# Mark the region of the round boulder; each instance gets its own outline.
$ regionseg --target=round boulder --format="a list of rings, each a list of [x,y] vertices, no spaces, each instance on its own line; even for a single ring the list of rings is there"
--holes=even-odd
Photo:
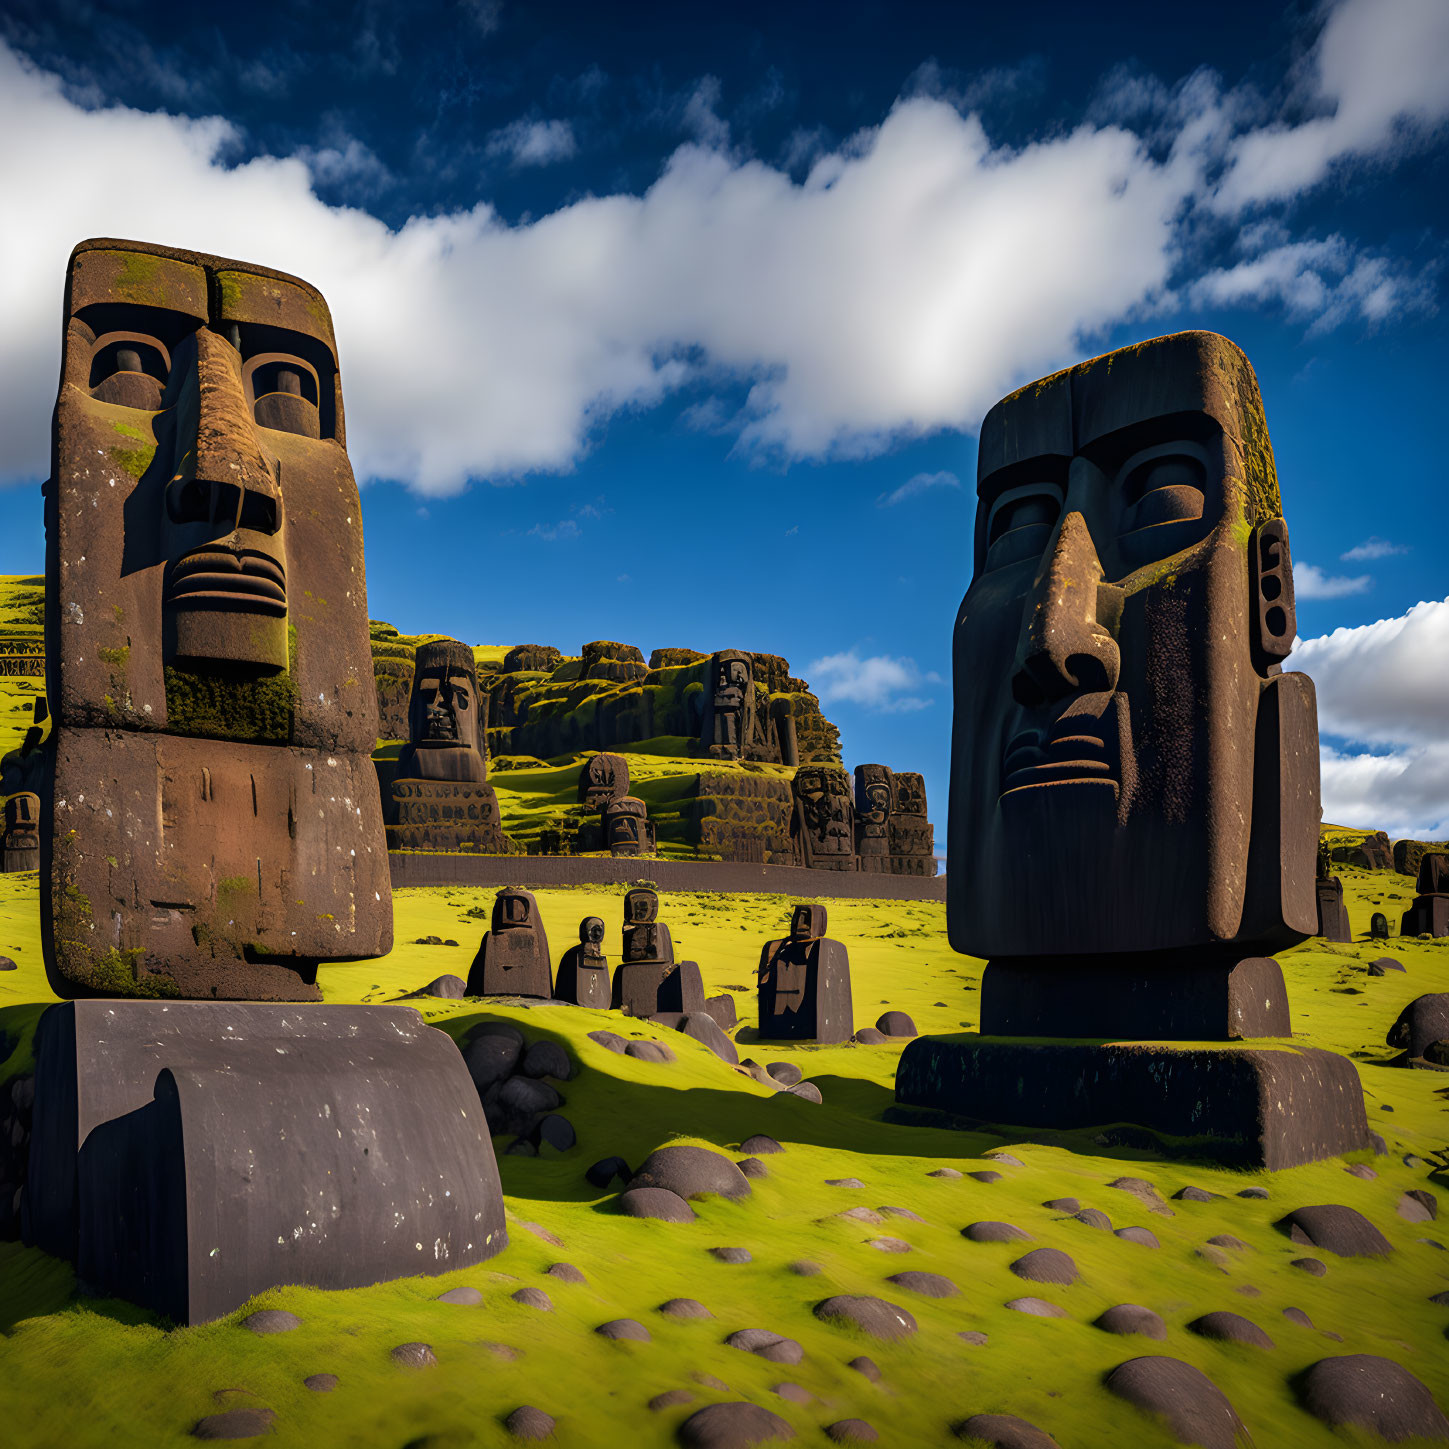
[[[334,1391],[339,1381],[338,1375],[327,1373],[317,1373],[306,1377],[303,1381],[305,1387],[313,1392],[325,1393]]]
[[[879,1017],[875,1024],[876,1029],[889,1037],[904,1038],[918,1036],[916,1027],[911,1017],[904,1012],[897,1010],[888,1010]]]
[[[1354,1209],[1343,1205],[1328,1204],[1301,1207],[1293,1210],[1274,1225],[1294,1242],[1315,1246],[1343,1257],[1383,1257],[1393,1253],[1392,1245],[1370,1221]]]
[[[870,1382],[880,1382],[882,1375],[879,1368],[871,1358],[862,1355],[851,1359],[846,1366],[859,1373]]]
[[[694,1221],[696,1216],[689,1204],[678,1194],[667,1189],[655,1187],[631,1187],[620,1194],[617,1200],[618,1210],[624,1215],[637,1218],[645,1218],[677,1223]]]
[[[275,1415],[273,1410],[262,1406],[235,1409],[198,1420],[191,1430],[192,1436],[204,1440],[234,1440],[269,1435]]]
[[[687,1298],[673,1298],[660,1305],[657,1311],[667,1317],[677,1320],[712,1318],[712,1314],[704,1305],[693,1299]]]
[[[674,1062],[676,1058],[671,1048],[660,1042],[641,1040],[627,1042],[625,1054],[638,1060],[659,1064]]]
[[[680,1425],[677,1437],[684,1449],[746,1449],[760,1443],[794,1440],[796,1432],[786,1421],[763,1407],[747,1402],[723,1402],[710,1405],[694,1413]]]
[[[817,1303],[813,1310],[816,1317],[831,1324],[854,1327],[879,1340],[892,1341],[917,1333],[917,1322],[907,1310],[878,1298],[865,1295],[836,1295]]]
[[[855,1418],[836,1421],[826,1427],[825,1432],[828,1438],[837,1443],[852,1443],[875,1442],[880,1438],[877,1432],[867,1421]]]
[[[617,1054],[625,1054],[627,1045],[625,1039],[613,1032],[601,1029],[587,1033],[588,1038],[608,1050]]]
[[[1169,1357],[1144,1356],[1124,1362],[1109,1374],[1105,1388],[1138,1408],[1163,1420],[1179,1442],[1207,1449],[1238,1449],[1241,1443],[1251,1442],[1247,1429],[1224,1394],[1197,1367]]]
[[[543,1290],[532,1287],[524,1287],[515,1291],[511,1296],[512,1300],[522,1305],[544,1312],[553,1312],[553,1305],[550,1298]]]
[[[1304,1408],[1318,1419],[1334,1427],[1357,1427],[1391,1442],[1413,1438],[1429,1440],[1449,1440],[1449,1422],[1426,1386],[1415,1376],[1394,1361],[1373,1355],[1350,1355],[1317,1361],[1301,1375],[1296,1386]]]
[[[749,1197],[752,1191],[749,1182],[730,1159],[701,1147],[680,1145],[658,1149],[647,1157],[629,1184],[631,1192],[642,1189],[664,1189],[685,1198],[716,1194],[733,1199]]]
[[[1004,1306],[1010,1310],[1037,1317],[1066,1318],[1070,1315],[1058,1305],[1036,1297],[1024,1296],[1007,1301]]]
[[[584,1171],[586,1179],[595,1188],[605,1189],[617,1178],[627,1183],[632,1174],[627,1162],[620,1156],[610,1156],[597,1161]]]
[[[577,1284],[584,1284],[587,1280],[585,1274],[574,1265],[566,1262],[558,1262],[549,1266],[545,1271],[546,1275],[560,1281]]]
[[[819,1088],[814,1082],[803,1081],[786,1089],[784,1093],[815,1104],[823,1103],[823,1097]]]
[[[728,1335],[724,1341],[726,1345],[741,1351],[751,1353],[768,1361],[788,1365],[800,1364],[804,1356],[804,1350],[798,1342],[766,1329],[744,1329]]]
[[[1426,1048],[1432,1043],[1449,1038],[1449,993],[1434,993],[1420,996],[1403,1009],[1386,1036],[1387,1044],[1404,1050],[1409,1059],[1422,1058]]]
[[[435,1301],[449,1305],[462,1306],[480,1306],[483,1301],[483,1295],[477,1288],[470,1286],[459,1286],[438,1295]]]
[[[1167,1334],[1166,1325],[1160,1316],[1149,1308],[1134,1304],[1120,1304],[1105,1310],[1095,1321],[1095,1326],[1105,1331],[1120,1335],[1139,1335],[1165,1341]]]
[[[760,1156],[781,1153],[785,1150],[779,1142],[770,1136],[762,1134],[755,1134],[743,1141],[740,1145],[740,1150],[748,1155]]]
[[[505,1418],[504,1426],[513,1438],[525,1441],[542,1441],[552,1437],[555,1427],[555,1420],[544,1411],[533,1406],[524,1405],[517,1408]]]
[[[804,1078],[800,1068],[792,1063],[783,1061],[766,1063],[766,1072],[784,1087],[790,1087],[799,1083]]]
[[[607,1339],[646,1342],[652,1341],[650,1333],[642,1323],[629,1318],[619,1318],[600,1325],[595,1329],[596,1333]]]
[[[1258,1326],[1242,1316],[1226,1311],[1215,1311],[1201,1316],[1187,1324],[1188,1329],[1199,1336],[1216,1340],[1244,1344],[1266,1350],[1275,1348],[1273,1340]]]
[[[295,1315],[284,1310],[271,1309],[255,1311],[242,1321],[241,1326],[259,1335],[268,1335],[289,1332],[301,1327],[302,1321]]]
[[[512,1075],[522,1054],[522,1039],[494,1032],[475,1034],[464,1051],[464,1063],[475,1086],[480,1093]]]
[[[1073,1214],[1074,1218],[1085,1225],[1097,1229],[1110,1232],[1112,1228],[1110,1217],[1103,1211],[1092,1208],[1083,1208]]]
[[[873,1027],[863,1027],[855,1032],[852,1040],[858,1044],[869,1045],[878,1045],[886,1043],[889,1039],[886,1034]]]
[[[752,1261],[752,1255],[748,1249],[742,1247],[724,1246],[709,1248],[710,1254],[718,1261],[728,1264],[744,1264]]]
[[[1034,1282],[1068,1285],[1076,1282],[1079,1276],[1074,1262],[1070,1256],[1058,1249],[1040,1248],[1027,1253],[1009,1265],[1010,1271],[1018,1277]]]
[[[1160,1242],[1150,1230],[1144,1227],[1136,1226],[1130,1226],[1115,1230],[1114,1235],[1119,1238],[1142,1246],[1155,1249],[1160,1248]]]
[[[573,1074],[573,1066],[567,1051],[558,1043],[547,1039],[536,1041],[526,1049],[522,1058],[520,1070],[531,1079],[549,1077],[561,1080],[569,1080]]]
[[[1411,1223],[1432,1221],[1438,1218],[1438,1204],[1436,1195],[1427,1189],[1410,1189],[1401,1196],[1396,1208],[1397,1215]]]
[[[957,1438],[977,1440],[996,1449],[1059,1449],[1057,1441],[1027,1421],[1010,1414],[977,1414],[955,1426],[953,1431]]]
[[[769,1171],[765,1164],[757,1157],[750,1156],[739,1160],[736,1164],[747,1179],[758,1179],[768,1177]]]
[[[950,1279],[938,1274],[920,1271],[907,1271],[888,1276],[887,1281],[898,1287],[932,1298],[945,1298],[958,1296],[960,1290]]]
[[[431,1367],[437,1365],[437,1360],[429,1344],[418,1342],[408,1342],[394,1347],[390,1352],[390,1356],[394,1362],[404,1367],[415,1368]]]
[[[732,1066],[739,1065],[738,1051],[729,1037],[709,1012],[700,1011],[683,1014],[675,1028],[710,1049],[719,1059]]]

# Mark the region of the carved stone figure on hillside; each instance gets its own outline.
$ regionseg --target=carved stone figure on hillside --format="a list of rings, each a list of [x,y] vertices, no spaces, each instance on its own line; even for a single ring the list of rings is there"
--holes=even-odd
[[[825,1043],[849,1041],[854,1031],[849,960],[845,945],[826,936],[827,912],[823,904],[796,905],[787,938],[766,943],[762,950],[758,971],[759,1032],[760,1038],[813,1040]]]
[[[1421,855],[1417,878],[1415,899],[1401,921],[1401,936],[1409,937],[1425,934],[1435,937],[1449,936],[1449,852],[1427,851]]]
[[[1077,366],[1016,392],[991,410],[980,433],[974,576],[956,618],[947,926],[955,949],[988,959],[980,1000],[982,1034],[1171,1041],[1287,1035],[1287,992],[1272,954],[1315,931],[1314,856],[1319,818],[1316,705],[1311,680],[1280,669],[1295,636],[1292,568],[1257,382],[1245,356],[1226,339],[1200,332],[1161,338]],[[897,1086],[903,1100],[930,1100],[948,1072],[958,1109],[990,1121],[1134,1121],[1231,1142],[1277,1167],[1364,1143],[1367,1126],[1352,1064],[1330,1054],[1014,1046],[981,1038],[960,1047],[926,1039],[907,1048]],[[1090,1078],[1093,1089],[1048,1104],[1041,1072]],[[1292,1118],[1270,1105],[1259,1138],[1250,1101],[1282,1102],[1288,1076],[1300,1085]]]
[[[51,478],[45,488],[47,696],[54,716],[41,836],[43,925],[48,974],[57,993],[314,1000],[317,961],[375,956],[391,948],[391,895],[380,804],[370,759],[377,731],[358,490],[347,458],[336,344],[325,300],[310,284],[260,266],[132,242],[88,241],[75,248],[67,274],[61,384],[55,411]]]
[[[927,817],[927,803],[924,779],[921,774],[910,772],[893,772],[893,800],[889,826],[891,869],[896,874],[932,877],[936,874],[933,828]]]
[[[40,799],[34,792],[21,792],[10,796],[5,802],[3,843],[0,847],[3,852],[3,872],[38,870],[40,857]]]
[[[1326,940],[1343,943],[1353,941],[1352,931],[1344,901],[1342,881],[1332,874],[1332,858],[1329,846],[1320,840],[1317,853],[1315,887],[1317,928],[1314,934]]]
[[[629,795],[630,778],[627,760],[620,754],[600,753],[592,756],[581,769],[579,784],[579,800],[591,810],[602,810],[612,801]]]
[[[601,918],[590,916],[580,922],[579,943],[566,952],[559,966],[555,986],[554,999],[585,1007],[607,1010],[611,1003],[611,988],[608,961],[601,948],[606,926]]]
[[[516,996],[549,998],[553,996],[553,973],[548,941],[535,897],[529,891],[509,887],[497,892],[491,912],[490,930],[483,936],[466,984],[467,996]]]
[[[892,773],[887,767],[877,764],[862,764],[855,768],[855,806],[854,813],[855,847],[861,872],[887,873],[891,870],[890,825],[893,798]]]
[[[797,770],[793,783],[795,803],[791,832],[801,864],[811,868],[854,871],[857,867],[854,843],[854,814],[848,777],[842,769],[822,766],[804,766]]]
[[[711,688],[703,738],[707,752],[716,758],[743,759],[754,729],[755,695],[752,663],[748,656],[738,652],[726,651],[714,654],[711,663]]]
[[[602,813],[605,843],[613,857],[634,857],[653,853],[656,848],[655,827],[647,820],[647,804],[642,800],[630,795],[609,801]]]
[[[669,926],[658,920],[658,896],[651,888],[633,888],[626,893],[624,905],[623,958],[613,977],[612,1006],[634,1016],[651,1016],[664,1012],[691,1012],[704,1010],[704,994],[700,969],[693,961],[676,962]]]

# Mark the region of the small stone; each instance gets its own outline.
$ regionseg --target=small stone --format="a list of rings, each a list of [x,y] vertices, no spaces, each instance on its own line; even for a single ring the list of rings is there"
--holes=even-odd
[[[598,1030],[587,1033],[588,1038],[612,1052],[623,1055],[626,1051],[627,1045],[625,1040],[616,1033],[606,1030]]]
[[[1106,1310],[1095,1321],[1095,1326],[1113,1334],[1146,1336],[1158,1340],[1165,1340],[1167,1335],[1166,1325],[1160,1316],[1151,1309],[1135,1304],[1120,1304]]]
[[[1428,1388],[1408,1370],[1388,1359],[1371,1355],[1351,1355],[1321,1360],[1306,1370],[1296,1385],[1304,1407],[1323,1422],[1335,1427],[1348,1426],[1364,1429],[1383,1440],[1398,1441],[1414,1438],[1440,1440],[1449,1439],[1449,1418],[1440,1410]]]
[[[1072,1215],[1076,1220],[1090,1227],[1111,1232],[1112,1226],[1110,1218],[1106,1213],[1094,1208],[1084,1208]]]
[[[644,1325],[629,1317],[612,1320],[598,1326],[594,1332],[607,1339],[647,1342],[652,1341],[650,1333]]]
[[[801,1404],[812,1402],[813,1396],[801,1386],[789,1382],[773,1385],[772,1392],[788,1401]]]
[[[584,1273],[574,1265],[566,1262],[558,1262],[549,1266],[545,1271],[546,1275],[550,1276],[559,1281],[578,1284],[582,1284],[587,1281]]]
[[[853,1177],[826,1179],[826,1185],[838,1188],[859,1189],[864,1188],[864,1183]]]
[[[395,1363],[410,1368],[419,1368],[436,1366],[437,1359],[430,1345],[420,1342],[409,1342],[394,1347],[390,1352],[390,1356]]]
[[[555,1428],[555,1420],[544,1411],[533,1406],[525,1405],[517,1408],[505,1418],[504,1426],[513,1438],[528,1441],[539,1441],[551,1438]]]
[[[862,1355],[849,1360],[846,1366],[854,1370],[872,1382],[879,1382],[882,1377],[881,1371],[872,1359]]]
[[[911,1017],[902,1011],[891,1010],[882,1014],[875,1023],[876,1029],[888,1037],[903,1038],[913,1038],[919,1034]]]
[[[647,1407],[652,1411],[657,1412],[694,1401],[695,1396],[686,1389],[674,1389],[662,1392],[649,1400]]]
[[[1186,1186],[1172,1195],[1174,1200],[1204,1203],[1222,1199],[1223,1195],[1193,1186]]]
[[[880,1236],[866,1240],[868,1245],[879,1251],[897,1254],[907,1253],[912,1251],[910,1244],[898,1238],[889,1236]]]
[[[698,1371],[691,1373],[692,1380],[702,1386],[717,1392],[730,1392],[730,1386],[719,1378],[706,1372]]]
[[[951,1180],[962,1178],[963,1174],[958,1170],[950,1168],[939,1168],[928,1173],[927,1176],[934,1178]]]
[[[272,1409],[261,1407],[235,1409],[222,1413],[204,1417],[197,1421],[190,1432],[195,1438],[206,1440],[236,1440],[270,1434],[275,1415]]]
[[[1437,1306],[1449,1307],[1449,1290],[1445,1290],[1431,1296],[1428,1301]]]
[[[822,1270],[820,1265],[808,1260],[796,1260],[787,1265],[789,1271],[798,1276],[818,1276]]]
[[[1137,1226],[1130,1226],[1115,1230],[1115,1236],[1138,1245],[1154,1249],[1160,1248],[1161,1244],[1154,1234],[1148,1228]]]
[[[18,969],[17,964],[13,959],[7,956],[0,956],[0,971],[10,971]]]
[[[689,1204],[676,1193],[663,1188],[629,1188],[618,1196],[617,1205],[620,1212],[627,1216],[679,1223],[694,1221],[696,1216]]]
[[[322,1393],[334,1391],[339,1381],[338,1375],[328,1373],[318,1373],[306,1377],[303,1381],[305,1387],[311,1391]]]
[[[1306,1312],[1296,1307],[1287,1307],[1282,1310],[1283,1316],[1298,1325],[1308,1329],[1313,1329],[1314,1325]]]
[[[1223,1341],[1244,1344],[1263,1349],[1271,1350],[1276,1346],[1264,1331],[1249,1320],[1231,1312],[1217,1311],[1203,1315],[1187,1324],[1188,1329],[1202,1337]]]
[[[779,1142],[772,1137],[762,1134],[756,1134],[743,1141],[740,1145],[740,1150],[745,1153],[756,1156],[762,1156],[785,1152],[785,1150]]]
[[[660,1305],[657,1311],[668,1318],[679,1320],[713,1318],[713,1314],[701,1303],[696,1300],[688,1298],[673,1298]]]
[[[1064,1318],[1068,1317],[1066,1311],[1057,1305],[1036,1297],[1026,1296],[1010,1300],[1004,1305],[1007,1309],[1033,1316],[1043,1317]]]
[[[1320,1260],[1312,1257],[1305,1257],[1290,1261],[1290,1265],[1316,1277],[1323,1277],[1327,1271],[1326,1265]]]
[[[259,1335],[270,1335],[293,1331],[302,1326],[302,1320],[293,1314],[284,1310],[269,1309],[256,1311],[241,1321],[241,1326]]]
[[[558,1113],[548,1113],[543,1116],[537,1124],[535,1129],[541,1145],[545,1144],[557,1152],[566,1152],[576,1145],[577,1138],[574,1128],[567,1118]]]
[[[893,1341],[917,1332],[917,1323],[913,1316],[903,1308],[878,1298],[866,1295],[837,1295],[817,1303],[813,1310],[817,1318],[837,1325],[844,1324],[853,1326],[880,1340]]]
[[[886,1281],[905,1289],[931,1298],[945,1298],[959,1295],[960,1290],[950,1279],[938,1274],[920,1271],[908,1271],[888,1276]]]
[[[733,996],[723,993],[706,999],[704,1009],[724,1032],[733,1031],[738,1024],[737,1010]]]
[[[1009,1223],[990,1220],[983,1220],[969,1225],[961,1230],[962,1236],[973,1242],[987,1243],[1026,1241],[1033,1241],[1032,1235]]]
[[[794,1086],[787,1088],[785,1093],[814,1104],[819,1104],[823,1103],[823,1097],[818,1086],[814,1082],[802,1081]]]
[[[480,1031],[473,1036],[463,1052],[465,1067],[480,1094],[488,1088],[509,1078],[514,1071],[522,1054],[522,1039],[519,1033],[506,1034],[499,1031]]]
[[[769,1441],[795,1439],[795,1431],[787,1422],[763,1407],[747,1402],[725,1402],[708,1405],[689,1417],[679,1426],[678,1439],[684,1449],[746,1449],[750,1446]]]
[[[973,1346],[985,1346],[988,1342],[988,1335],[984,1332],[972,1330],[958,1331],[956,1336],[964,1342]]]
[[[854,1034],[852,1040],[858,1044],[867,1045],[878,1045],[886,1043],[889,1039],[887,1035],[873,1027],[863,1027]]]
[[[1003,1151],[996,1151],[985,1154],[987,1159],[1007,1166],[1024,1167],[1024,1162],[1018,1158]]]
[[[1081,1205],[1078,1199],[1074,1197],[1062,1197],[1049,1200],[1043,1203],[1044,1207],[1061,1213],[1073,1215],[1081,1211]]]
[[[676,1058],[671,1048],[661,1042],[637,1040],[626,1043],[625,1054],[635,1059],[651,1063],[662,1064],[674,1062]]]
[[[752,1255],[748,1249],[741,1247],[713,1247],[708,1250],[712,1256],[722,1263],[733,1264],[744,1264],[752,1261]]]
[[[624,1158],[617,1156],[608,1156],[597,1161],[584,1171],[586,1179],[595,1188],[605,1189],[617,1178],[626,1182],[633,1174]]]
[[[884,1216],[900,1218],[923,1224],[926,1221],[910,1209],[888,1205],[883,1205],[878,1208],[878,1212]]]
[[[415,998],[462,999],[466,992],[466,983],[462,978],[454,974],[444,974],[435,978],[422,987],[408,995]]]
[[[544,1312],[553,1312],[553,1304],[547,1293],[540,1289],[529,1286],[518,1289],[511,1296],[512,1300],[522,1305]]]
[[[1204,1244],[1194,1249],[1194,1256],[1207,1262],[1225,1274],[1230,1271],[1230,1261],[1227,1254],[1223,1249],[1210,1245]]]
[[[1266,1188],[1255,1186],[1242,1189],[1237,1193],[1237,1197],[1248,1199],[1268,1199],[1270,1195]]]
[[[877,1431],[866,1421],[856,1418],[837,1420],[826,1427],[825,1433],[833,1442],[842,1443],[876,1442],[879,1437]]]
[[[1403,963],[1391,957],[1381,957],[1370,963],[1367,969],[1367,974],[1381,977],[1390,972],[1406,973],[1406,969]]]
[[[665,1189],[685,1199],[715,1193],[731,1199],[747,1198],[752,1194],[749,1182],[730,1159],[701,1147],[678,1145],[657,1149],[648,1156],[630,1181],[630,1190],[649,1189]]]
[[[1436,1195],[1427,1189],[1410,1189],[1401,1196],[1396,1207],[1397,1214],[1405,1220],[1412,1223],[1432,1221],[1438,1218],[1438,1204]]]
[[[804,1356],[804,1350],[798,1342],[765,1329],[745,1329],[729,1334],[724,1341],[726,1345],[741,1351],[752,1353],[769,1361],[793,1366],[800,1363]]]
[[[765,1064],[767,1073],[783,1086],[788,1087],[798,1084],[803,1079],[803,1074],[797,1066],[789,1062],[779,1061]]]
[[[1075,1263],[1069,1255],[1057,1249],[1041,1248],[1029,1252],[1009,1265],[1010,1271],[1018,1277],[1034,1282],[1068,1285],[1076,1282],[1079,1276]]]
[[[1374,1170],[1363,1164],[1352,1164],[1343,1169],[1346,1173],[1362,1180],[1376,1180],[1378,1175]]]
[[[1393,1252],[1392,1245],[1368,1219],[1350,1207],[1330,1204],[1302,1207],[1294,1210],[1274,1225],[1286,1233],[1292,1241],[1319,1247],[1344,1257],[1385,1257]]]
[[[955,1426],[953,1432],[957,1438],[968,1438],[985,1444],[994,1449],[1059,1449],[1057,1441],[1027,1421],[1010,1414],[977,1414]]]
[[[464,1306],[477,1306],[483,1303],[483,1295],[477,1288],[470,1286],[459,1286],[438,1295],[435,1301],[451,1305]]]
[[[1212,1236],[1207,1241],[1211,1244],[1229,1251],[1242,1252],[1251,1251],[1250,1244],[1234,1235],[1225,1233]]]
[[[750,1157],[739,1160],[736,1164],[745,1177],[751,1179],[759,1179],[769,1176],[768,1167],[757,1157]]]

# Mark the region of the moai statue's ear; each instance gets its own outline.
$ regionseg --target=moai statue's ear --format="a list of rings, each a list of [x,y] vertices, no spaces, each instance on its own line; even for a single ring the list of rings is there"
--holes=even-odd
[[[1251,553],[1254,625],[1252,642],[1255,661],[1261,673],[1275,672],[1290,652],[1297,632],[1293,578],[1287,526],[1283,518],[1275,517],[1256,527],[1251,542]]]

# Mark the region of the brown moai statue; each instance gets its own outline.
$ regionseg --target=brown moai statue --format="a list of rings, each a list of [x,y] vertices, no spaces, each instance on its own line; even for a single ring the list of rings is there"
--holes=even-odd
[[[647,819],[647,803],[635,797],[626,796],[609,801],[601,812],[605,844],[613,857],[636,857],[654,853],[657,846],[655,828]]]
[[[41,831],[42,919],[47,971],[57,994],[315,1000],[318,961],[379,956],[392,946],[391,893],[381,808],[370,757],[377,735],[359,496],[347,455],[336,345],[326,300],[307,282],[252,264],[126,241],[91,240],[74,249],[67,272],[61,382],[54,417],[51,477],[45,488],[47,697],[53,713]]]
[[[755,693],[753,677],[753,664],[748,655],[733,651],[715,653],[711,661],[711,686],[701,738],[705,752],[715,758],[738,760],[744,758],[752,739],[755,723]]]
[[[480,697],[473,653],[465,644],[445,638],[417,646],[409,709],[409,743],[402,749],[390,791],[391,807],[387,813],[389,848],[452,852],[508,853],[512,844],[502,830],[496,792],[487,782],[487,731],[486,698]]]
[[[1003,1038],[1069,1037],[1133,1043],[1280,1037],[1290,1033],[1286,993],[1273,953],[1315,932],[1314,860],[1319,814],[1316,700],[1309,678],[1281,671],[1295,634],[1292,570],[1274,463],[1255,374],[1239,348],[1212,333],[1167,336],[1078,365],[1014,393],[991,410],[980,433],[974,576],[957,615],[954,640],[955,699],[948,856],[948,931],[955,950],[985,958],[979,1038],[923,1039],[906,1050],[897,1077],[898,1096],[988,1120],[1074,1126],[1123,1120],[1205,1141],[1221,1157],[1279,1167],[1361,1147],[1368,1139],[1361,1092],[1351,1062],[1326,1052],[1021,1043]]]
[[[890,825],[894,796],[892,772],[881,764],[865,764],[855,767],[854,830],[859,871],[876,873],[891,873]]]
[[[651,888],[631,888],[624,898],[623,959],[613,976],[611,1007],[637,1017],[647,1017],[666,1012],[692,1012],[704,1010],[704,993],[699,965],[691,961],[676,962],[669,926],[658,920],[658,896]]]
[[[627,760],[620,754],[600,753],[592,756],[582,768],[579,781],[579,800],[591,810],[602,811],[610,802],[629,796],[630,777]]]
[[[852,871],[857,869],[854,836],[854,813],[849,780],[844,770],[826,766],[805,766],[798,769],[793,780],[794,807],[791,830],[799,864],[811,868]]]
[[[516,996],[550,998],[554,995],[552,965],[548,942],[535,897],[529,891],[509,887],[497,892],[491,912],[490,930],[484,934],[467,979],[466,994],[470,996]]]
[[[1425,851],[1420,858],[1414,902],[1402,918],[1400,935],[1405,936],[1428,935],[1432,937],[1449,936],[1449,852]]]
[[[827,910],[822,904],[799,904],[794,908],[788,938],[768,942],[762,949],[758,972],[758,1030],[761,1038],[814,1040],[825,1043],[849,1041],[854,1031],[849,959],[845,944],[827,937]]]
[[[44,769],[45,762],[44,737],[46,732],[44,726],[48,718],[48,705],[44,696],[38,696],[32,702],[33,721],[26,729],[20,746],[6,753],[0,761],[0,797],[26,792],[38,794],[45,788]]]
[[[1344,900],[1342,881],[1331,873],[1332,856],[1327,843],[1321,840],[1318,847],[1315,884],[1317,928],[1314,934],[1328,941],[1346,943],[1354,939]]]
[[[1381,912],[1376,912],[1371,915],[1369,935],[1372,940],[1389,940],[1390,932],[1387,917]]]
[[[579,944],[566,951],[558,969],[554,992],[554,999],[581,1006],[606,1010],[611,1006],[611,988],[608,961],[601,948],[606,926],[601,918],[590,916],[580,921]]]
[[[0,851],[3,855],[3,871],[7,873],[39,869],[40,860],[40,798],[34,792],[21,792],[10,796],[5,802],[3,842],[0,842]]]
[[[891,868],[894,874],[934,877],[936,873],[933,828],[927,817],[927,802],[924,778],[921,774],[912,772],[895,772],[892,777],[893,799],[889,825]]]

